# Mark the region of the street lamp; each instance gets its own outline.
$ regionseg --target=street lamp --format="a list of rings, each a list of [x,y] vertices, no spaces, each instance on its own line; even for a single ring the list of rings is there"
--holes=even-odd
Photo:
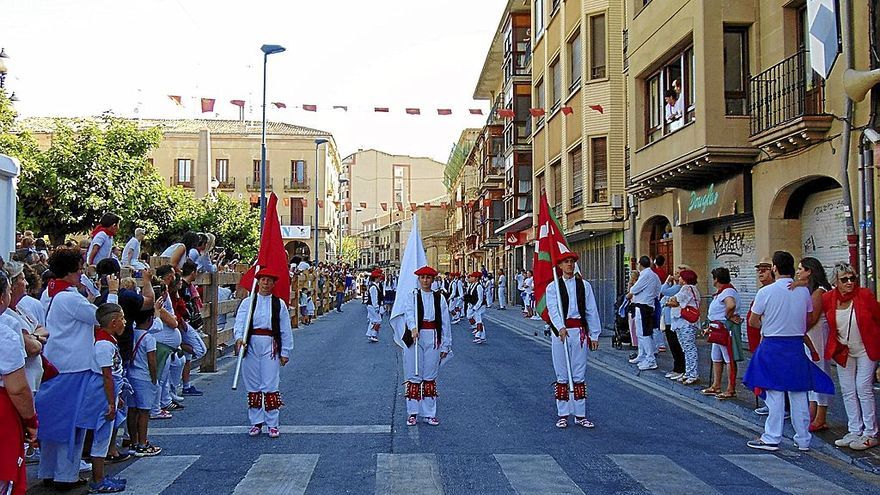
[[[4,48],[0,48],[0,89],[3,89],[5,86],[5,80],[7,72],[7,69],[6,65],[5,60],[10,58],[6,53]]]
[[[315,164],[315,229],[314,249],[315,263],[317,265],[319,261],[319,252],[318,241],[319,229],[318,231],[319,223],[319,212],[318,208],[319,194],[319,146],[328,142],[328,139],[320,138],[315,139],[315,155],[316,159]]]
[[[342,250],[344,231],[342,216],[342,208],[340,207],[337,214],[338,226],[337,241],[338,245],[337,252],[337,259],[341,264],[342,260]],[[342,186],[350,183],[346,177],[340,177],[339,179],[338,198],[340,206],[342,205],[343,195]]]
[[[262,235],[263,226],[265,221],[266,211],[266,97],[267,75],[267,60],[269,55],[283,52],[286,50],[283,46],[277,45],[262,45],[261,50],[264,54],[263,71],[262,128],[261,151],[260,186],[261,193],[260,200],[260,230]]]

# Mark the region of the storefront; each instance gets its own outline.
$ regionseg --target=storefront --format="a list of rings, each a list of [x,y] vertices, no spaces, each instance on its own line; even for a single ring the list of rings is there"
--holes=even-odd
[[[820,261],[825,268],[827,274],[830,278],[835,262],[848,260],[849,253],[846,238],[846,227],[844,213],[844,205],[841,187],[830,190],[814,193],[808,196],[801,210],[801,227],[802,255],[814,257]]]
[[[579,233],[569,236],[569,245],[572,251],[578,253],[579,257],[578,265],[585,280],[589,281],[593,289],[599,311],[600,319],[604,328],[612,328],[615,320],[615,302],[618,295],[624,291],[624,236],[623,231],[617,232],[593,233]]]

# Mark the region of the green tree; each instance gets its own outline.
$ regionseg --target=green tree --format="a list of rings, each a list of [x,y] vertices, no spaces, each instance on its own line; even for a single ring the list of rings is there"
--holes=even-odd
[[[342,238],[340,245],[340,252],[342,261],[351,265],[356,265],[360,255],[358,244],[358,237],[350,236],[346,236]]]

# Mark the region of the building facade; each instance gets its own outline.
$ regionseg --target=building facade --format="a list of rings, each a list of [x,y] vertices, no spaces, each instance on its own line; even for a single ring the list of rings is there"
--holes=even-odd
[[[834,115],[845,115],[845,96],[842,79],[845,62],[840,58],[826,81],[811,70],[806,2],[776,0],[727,2],[627,0],[624,60],[627,108],[638,109],[628,114],[629,184],[635,214],[628,233],[633,255],[666,255],[670,267],[685,262],[698,272],[702,292],[712,294],[710,271],[717,267],[727,267],[744,301],[744,313],[757,290],[754,265],[761,258],[783,248],[797,257],[817,257],[828,270],[837,261],[848,260],[841,155],[849,158],[848,177],[854,204],[858,204],[858,132],[847,149],[840,139],[843,123]],[[867,5],[857,3],[853,20],[855,39],[855,67],[868,68]],[[867,121],[868,104],[855,105],[854,123]]]
[[[465,253],[475,251],[475,236],[471,236],[475,229],[473,222],[473,203],[478,193],[478,173],[471,157],[474,146],[482,130],[477,128],[463,130],[452,149],[444,171],[444,182],[447,192],[446,229],[448,234],[447,251],[450,257],[450,271],[465,273],[469,270],[478,269],[477,260]]]
[[[360,253],[358,265],[359,269],[368,270],[376,267],[389,268],[399,268],[413,225],[413,217],[417,216],[421,235],[426,253],[428,264],[441,272],[449,271],[449,256],[446,249],[448,235],[446,227],[447,208],[439,206],[446,197],[441,197],[425,202],[431,206],[422,205],[415,208],[408,207],[401,211],[395,211],[393,215],[383,214],[364,220],[357,236]]]
[[[335,141],[327,132],[279,122],[267,122],[267,147],[266,186],[267,194],[274,192],[279,198],[278,209],[287,250],[290,256],[297,255],[306,259],[314,259],[315,230],[316,218],[318,227],[318,256],[321,261],[337,259],[339,216],[337,210],[341,165]],[[259,208],[261,184],[261,122],[249,121],[197,119],[176,119],[162,120],[140,119],[136,121],[141,128],[158,127],[163,131],[163,138],[158,147],[151,151],[150,159],[160,174],[172,185],[191,190],[200,197],[212,194],[225,194],[248,202],[255,208]],[[21,122],[21,127],[33,130],[38,137],[46,142],[51,139],[54,118],[28,118]],[[318,145],[316,139],[328,141]]]

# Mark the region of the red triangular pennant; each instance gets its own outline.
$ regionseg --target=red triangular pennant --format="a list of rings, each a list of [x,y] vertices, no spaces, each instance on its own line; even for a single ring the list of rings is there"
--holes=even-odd
[[[303,103],[302,108],[304,111],[315,112],[317,111],[317,105],[311,104],[304,104]]]
[[[287,108],[286,104],[282,102],[272,102],[272,105],[279,109],[283,109]]]
[[[230,103],[241,108],[243,108],[245,104],[245,101],[243,100],[231,100]]]
[[[202,113],[206,113],[213,112],[214,109],[215,99],[209,98],[201,98],[201,109]]]
[[[510,109],[498,109],[496,112],[497,116],[503,118],[507,118],[511,119],[515,117],[515,113],[514,110]]]
[[[452,114],[452,110],[450,109],[437,109],[437,111],[438,115],[445,116],[451,115]]]
[[[603,105],[589,105],[589,108],[598,112],[601,114],[604,114],[604,110],[602,106]]]
[[[405,110],[406,114],[413,115],[420,115],[420,109],[418,108],[406,108]]]
[[[374,112],[379,113],[387,113],[389,112],[389,108],[387,107],[374,107]]]
[[[469,109],[469,113],[472,115],[484,115],[483,110],[481,109]]]
[[[382,202],[381,205],[381,207],[383,211],[387,211],[388,205],[386,202]]]
[[[168,95],[169,98],[178,106],[183,106],[181,99],[181,96],[177,95]]]
[[[529,112],[533,117],[537,117],[544,116],[546,112],[543,108],[531,108],[530,107]]]
[[[567,116],[572,114],[573,112],[573,108],[569,106],[565,106],[561,108],[562,113]]]

